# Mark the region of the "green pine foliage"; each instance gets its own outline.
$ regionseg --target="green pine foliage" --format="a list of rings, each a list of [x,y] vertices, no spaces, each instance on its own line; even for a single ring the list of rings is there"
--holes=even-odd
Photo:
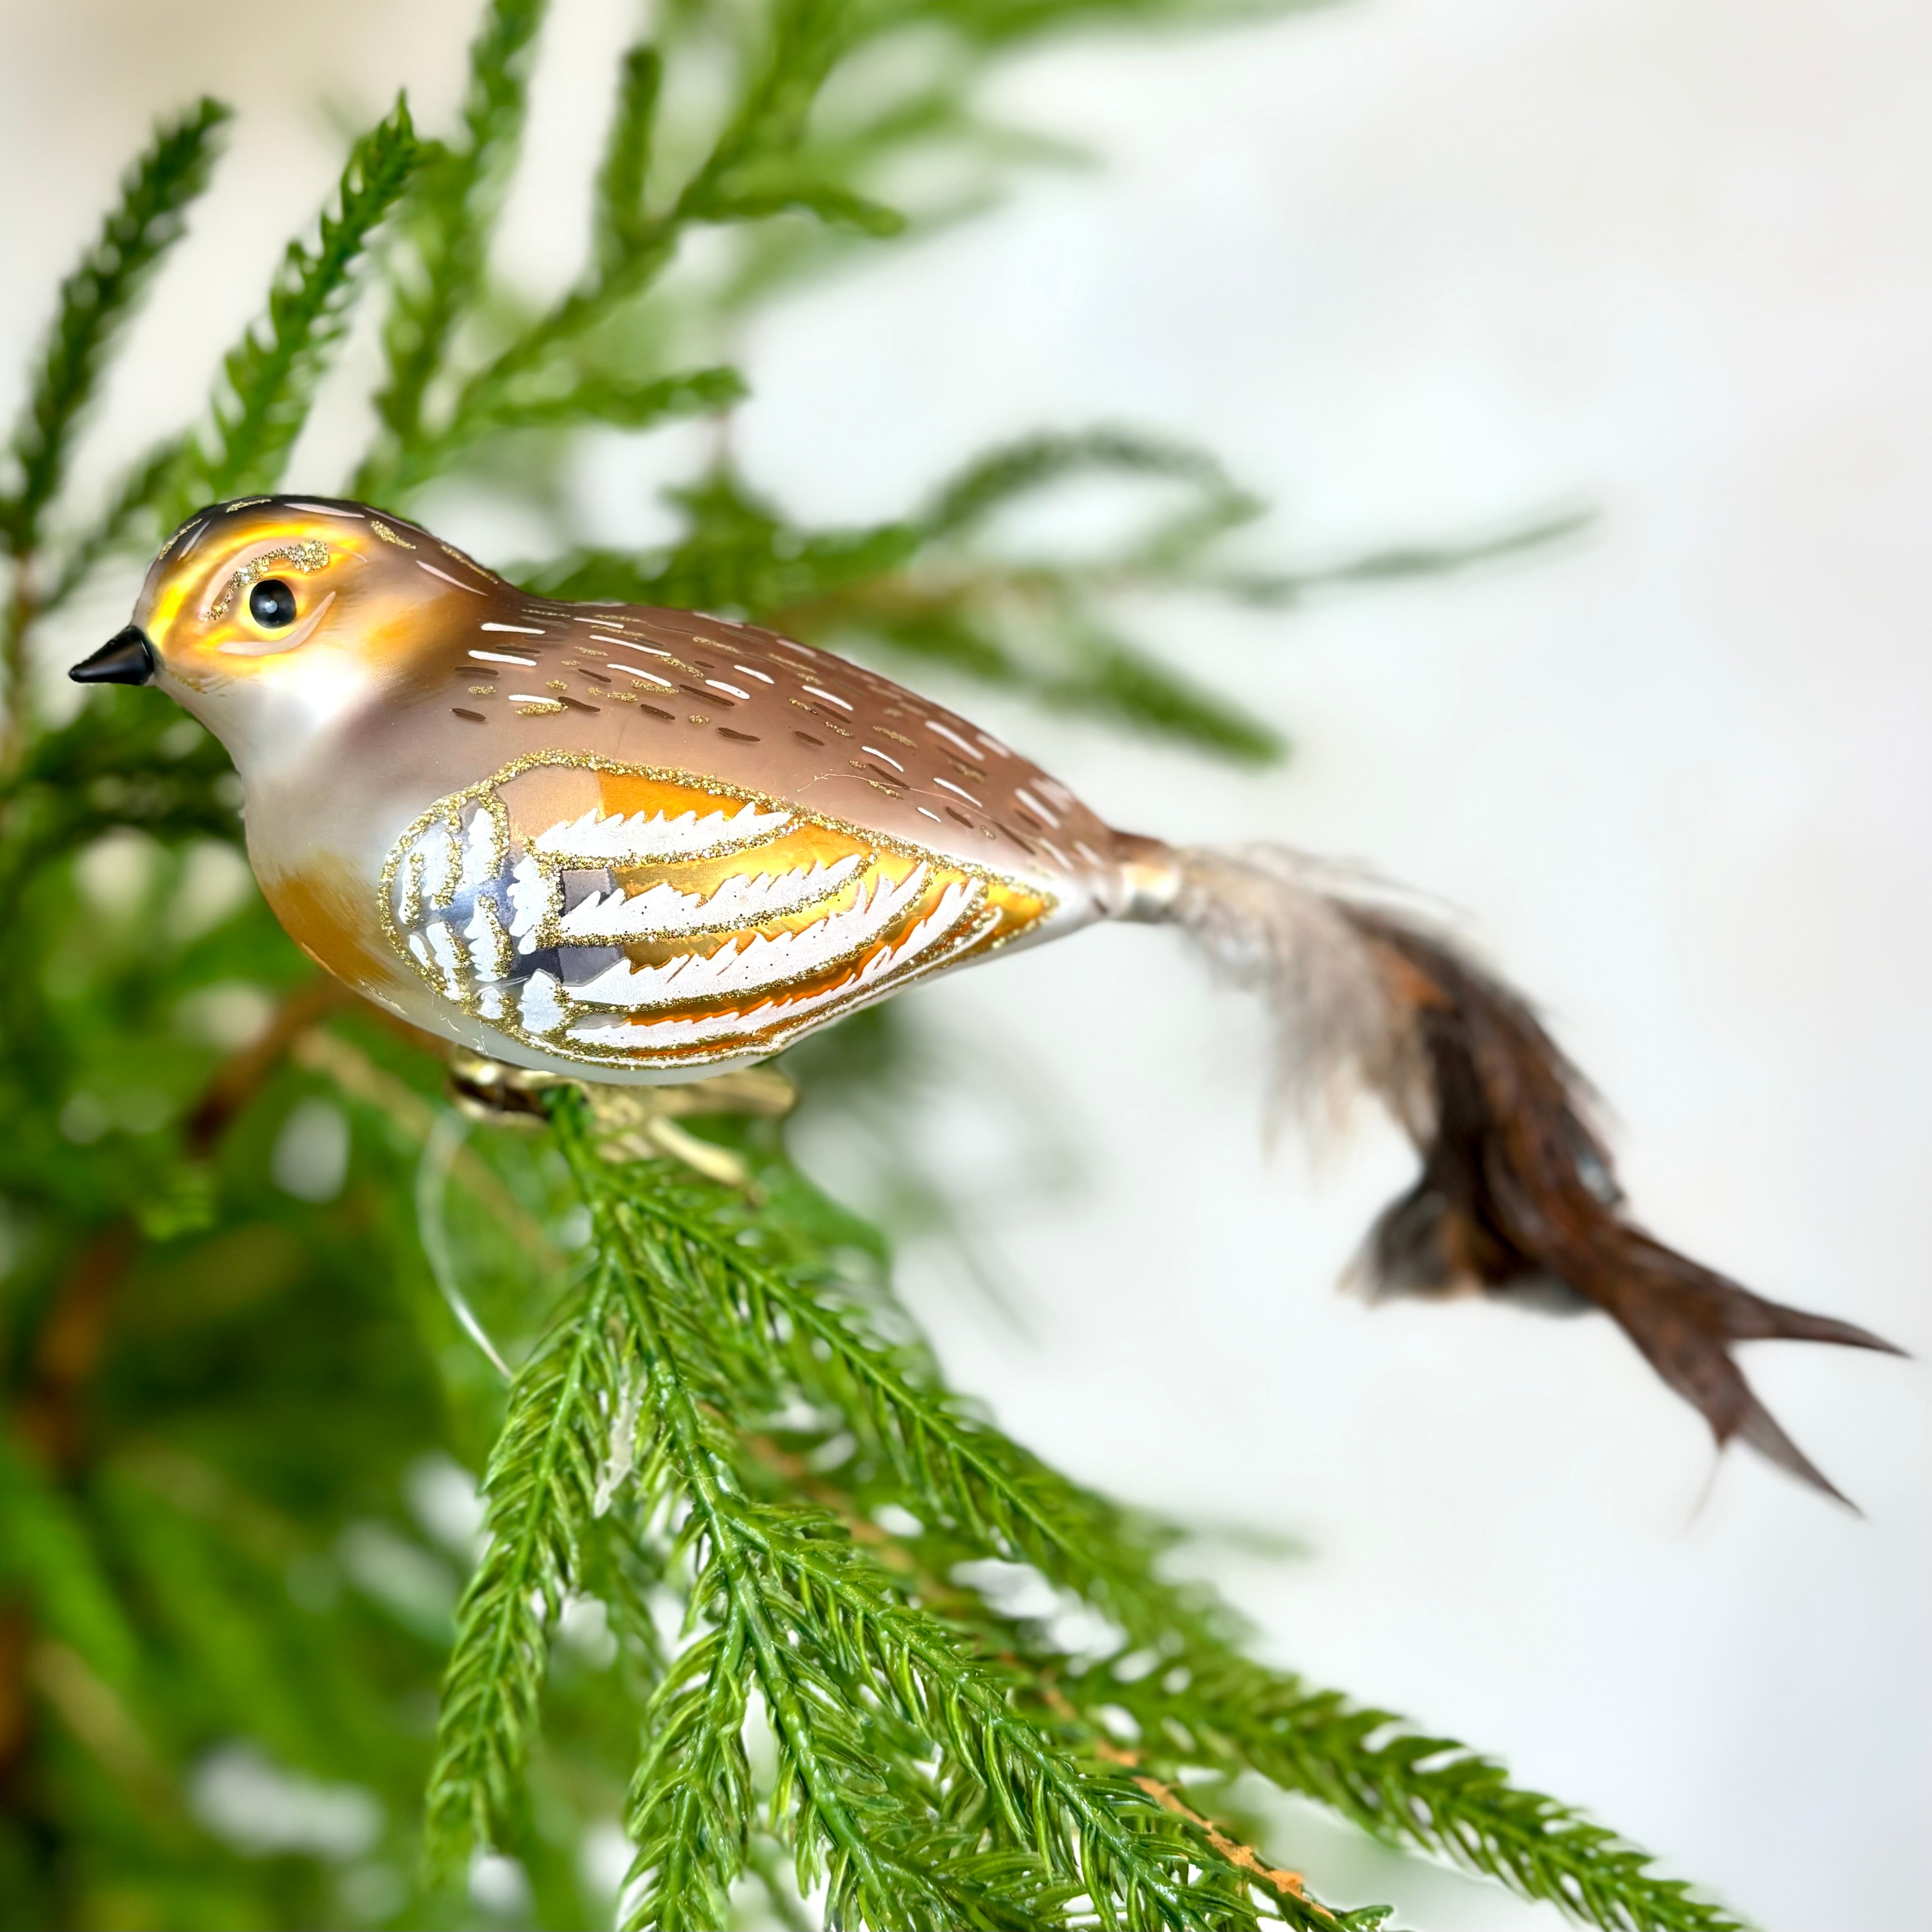
[[[357,142],[344,168],[334,214],[323,213],[314,246],[291,242],[269,294],[266,317],[244,334],[224,362],[223,390],[213,406],[212,432],[176,486],[178,508],[274,488],[313,402],[315,390],[346,328],[358,268],[383,220],[402,194],[419,156],[406,106],[400,100],[392,114]]]
[[[502,0],[489,8],[471,56],[461,135],[457,145],[437,151],[409,215],[414,272],[395,283],[386,332],[390,380],[376,400],[379,413],[397,446],[417,443],[425,392],[443,364],[454,329],[476,296],[483,273],[492,223],[524,120],[527,72],[544,8],[542,0]]]
[[[100,237],[62,286],[59,310],[13,448],[19,477],[4,505],[10,548],[17,553],[34,549],[41,514],[61,489],[74,434],[95,392],[119,330],[134,309],[151,274],[183,231],[182,213],[206,185],[219,129],[230,116],[225,106],[206,98],[178,121],[164,125],[127,174],[120,200],[104,220]]]
[[[1124,628],[1137,593],[1189,592],[1283,604],[1319,584],[1436,571],[1552,533],[1547,526],[1454,551],[1406,548],[1302,574],[1254,571],[1228,545],[1258,507],[1208,457],[1143,434],[1052,432],[979,457],[897,520],[844,530],[803,526],[722,456],[679,485],[668,544],[591,547],[560,520],[556,485],[579,436],[726,412],[747,400],[729,352],[745,315],[849,260],[971,212],[1048,146],[983,121],[977,83],[998,58],[1076,22],[1204,26],[1215,0],[673,0],[619,70],[583,277],[545,308],[492,274],[493,226],[514,167],[542,6],[494,0],[476,39],[460,126],[445,143],[418,139],[401,104],[358,142],[314,236],[293,243],[210,409],[86,502],[69,484],[76,433],[139,292],[205,182],[224,110],[207,102],[159,130],[62,297],[24,406],[3,499],[9,731],[0,750],[0,913],[15,966],[0,1020],[0,1919],[45,1927],[798,1926],[1369,1929],[1384,1910],[1320,1898],[1248,1821],[1260,1785],[1309,1797],[1393,1845],[1449,1858],[1621,1932],[1718,1932],[1735,1924],[1611,1834],[1462,1748],[1258,1663],[1233,1612],[1167,1568],[1176,1534],[1067,1480],[952,1390],[891,1295],[884,1234],[831,1202],[790,1162],[780,1123],[710,1118],[698,1130],[746,1170],[736,1187],[668,1160],[616,1159],[585,1098],[565,1090],[533,1132],[470,1127],[423,1046],[317,978],[268,916],[240,858],[235,779],[211,740],[151,693],[99,690],[61,723],[34,706],[29,653],[46,619],[95,573],[126,568],[192,501],[274,484],[326,384],[358,297],[383,302],[376,433],[354,487],[390,505],[450,477],[536,509],[557,539],[519,574],[543,590],[740,610],[833,645],[1238,759],[1280,755],[1272,724],[1179,674]],[[812,1106],[835,1113],[929,1222],[944,1205],[878,1124],[920,1069],[902,1014],[867,1013],[790,1056]],[[1097,475],[1144,490],[1148,520],[1100,556],[1024,552],[1006,526],[1039,494]],[[1017,1613],[997,1580],[1024,1575],[1086,1610],[1087,1625]]]

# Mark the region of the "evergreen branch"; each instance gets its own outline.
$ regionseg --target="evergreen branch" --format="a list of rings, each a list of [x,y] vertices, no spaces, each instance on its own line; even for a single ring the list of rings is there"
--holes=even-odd
[[[724,1596],[731,1620],[741,1623],[782,1756],[782,1774],[773,1811],[788,1812],[802,1881],[823,1871],[830,1886],[829,1922],[875,1926],[985,1925],[988,1917],[924,1837],[932,1821],[908,1802],[883,1758],[867,1749],[863,1718],[839,1693],[823,1658],[791,1641],[799,1627],[742,1538],[742,1523],[729,1508],[717,1472],[694,1439],[696,1417],[673,1388],[659,1388],[674,1406],[668,1420],[685,1452],[684,1471],[711,1558],[699,1578],[700,1591]],[[662,1384],[664,1363],[660,1356],[652,1366]]]
[[[1555,1799],[1510,1785],[1502,1767],[1452,1740],[1416,1735],[1389,1712],[1361,1708],[1218,1647],[1181,1653],[1189,1681],[1178,1690],[1124,1675],[1108,1664],[1066,1682],[1066,1692],[1088,1708],[1114,1704],[1136,1715],[1150,1736],[1178,1724],[1190,1739],[1188,1760],[1231,1772],[1251,1768],[1283,1790],[1303,1792],[1388,1843],[1420,1848],[1503,1882],[1526,1897],[1553,1901],[1573,1917],[1612,1932],[1739,1932],[1739,1922],[1718,1906],[1696,1898],[1687,1885],[1656,1874],[1650,1856]]]
[[[1022,677],[1020,686],[1052,708],[1180,740],[1234,760],[1256,764],[1273,763],[1286,755],[1286,742],[1273,728],[1234,704],[1180,674],[1100,624],[1072,625],[1066,668]]]
[[[458,1869],[472,1845],[496,1842],[513,1810],[518,1780],[537,1725],[537,1706],[546,1667],[546,1629],[578,1576],[581,1540],[597,1512],[597,1486],[614,1418],[621,1412],[621,1330],[613,1331],[615,1291],[607,1273],[600,1274],[516,1377],[484,1484],[490,1542],[458,1604],[457,1637],[444,1678],[442,1710],[427,1806],[425,1856],[433,1870]]]
[[[765,166],[739,170],[728,188],[715,188],[704,203],[704,215],[711,221],[750,223],[794,210],[808,213],[829,225],[848,227],[876,238],[890,238],[904,231],[907,218],[896,209],[827,180],[814,170],[790,163],[773,163]]]
[[[674,258],[683,233],[694,225],[752,222],[784,208],[800,208],[878,233],[897,226],[897,216],[833,183],[816,181],[790,163],[813,98],[858,30],[858,14],[841,0],[778,0],[772,9],[770,43],[704,160],[689,176],[670,206],[655,218],[634,213],[622,228],[622,246],[600,246],[598,271],[511,340],[462,385],[440,434],[452,452],[470,442],[472,418],[489,418],[526,380],[637,298]],[[358,475],[357,489],[365,496],[390,494],[420,416],[419,397],[415,415],[392,424],[391,448],[372,456]],[[634,156],[643,163],[642,80],[620,100],[620,124],[611,149],[614,188],[626,186]],[[627,134],[620,118],[627,112],[636,117]]]
[[[546,8],[545,0],[491,0],[470,52],[461,141],[437,152],[419,182],[407,233],[414,273],[398,280],[384,334],[390,380],[376,400],[378,412],[398,452],[408,450],[420,434],[425,394],[444,364],[453,332],[478,294],[502,194],[526,113],[529,68]]]
[[[860,10],[838,0],[772,0],[769,10],[770,38],[706,159],[688,182],[680,196],[677,212],[684,220],[732,220],[731,205],[752,170],[776,166],[798,150],[804,136],[807,117],[826,78],[856,43],[884,22],[867,20]]]
[[[1227,572],[1211,580],[1224,592],[1265,608],[1282,608],[1294,604],[1316,590],[1354,584],[1396,582],[1443,575],[1556,543],[1580,532],[1594,520],[1594,512],[1584,508],[1537,518],[1492,536],[1460,543],[1406,544],[1371,550],[1330,565],[1286,572]]]
[[[185,212],[207,185],[218,148],[218,134],[231,110],[206,97],[181,118],[158,127],[152,142],[124,176],[120,202],[104,220],[100,233],[60,289],[60,306],[12,448],[20,476],[15,490],[0,506],[0,530],[16,554],[25,555],[36,548],[43,512],[58,494],[78,426],[98,390],[108,358],[155,268],[184,231]]]
[[[1083,473],[1133,475],[1187,484],[1209,503],[1231,505],[1250,514],[1258,507],[1255,500],[1235,486],[1216,459],[1196,448],[1127,430],[1103,428],[1080,433],[1040,434],[986,453],[940,488],[920,521],[928,538],[958,537],[982,526],[993,514],[1028,496]]]
[[[224,391],[214,405],[213,448],[202,452],[196,482],[207,496],[218,499],[273,487],[305,420],[316,387],[346,326],[348,309],[356,290],[356,271],[381,224],[405,188],[420,154],[405,102],[400,98],[393,112],[358,141],[342,176],[335,214],[324,212],[314,248],[291,242],[270,292],[265,321],[249,330],[224,360]]]
[[[1011,1669],[997,1671],[963,1654],[960,1632],[900,1599],[876,1560],[854,1547],[847,1536],[799,1534],[805,1512],[769,1508],[744,1525],[802,1603],[822,1602],[850,1648],[852,1677],[896,1694],[901,1713],[920,1735],[940,1737],[950,1759],[987,1790],[996,1819],[1018,1846],[1059,1866],[1059,1882],[1123,1904],[1130,1923],[1249,1924],[1252,1912],[1244,1894],[1256,1876],[1269,1884],[1268,1904],[1292,1926],[1330,1932],[1338,1925],[1379,1923],[1380,1913],[1340,1916],[1314,1904],[1289,1876],[1229,1856],[1236,1848],[1164,1788],[1128,1774],[1126,1754],[1104,1750],[1105,1730],[1090,1725],[1078,1733],[1080,1755],[1016,1707],[1026,1680]]]
[[[1162,1640],[1178,1625],[1206,1629],[1202,1602],[1161,1582],[1154,1562],[1165,1540],[1054,1472],[964,1409],[944,1388],[925,1351],[909,1341],[890,1342],[865,1332],[858,1310],[834,1300],[832,1280],[764,1264],[769,1237],[734,1210],[682,1186],[656,1164],[638,1164],[608,1184],[624,1186],[628,1209],[658,1232],[708,1256],[711,1270],[696,1276],[712,1294],[716,1313],[741,1336],[756,1336],[810,1399],[840,1416],[892,1468],[916,1516],[958,1530],[986,1553],[1040,1567],[1096,1603],[1137,1643]]]
[[[829,1868],[836,1924],[845,1922],[845,1904],[866,1924],[986,1924],[986,1915],[908,1852],[929,1821],[905,1817],[903,1798],[860,1742],[865,1725],[797,1630],[756,1563],[729,1489],[728,1435],[716,1417],[716,1397],[758,1400],[758,1378],[746,1390],[705,1359],[690,1299],[648,1292],[669,1284],[638,1251],[618,1215],[577,1103],[566,1099],[555,1110],[559,1138],[593,1217],[602,1280],[624,1297],[647,1379],[654,1448],[638,1482],[648,1502],[688,1508],[683,1542],[700,1552],[692,1605],[721,1606],[705,1663],[750,1669],[760,1685],[798,1802],[792,1826],[802,1874]],[[719,1894],[742,1868],[748,1820],[734,1800],[740,1793],[730,1738],[719,1733],[729,1695],[714,1683],[706,1687],[701,1712],[681,1712],[675,1694],[661,1716],[708,1721],[711,1768],[727,1781],[710,1794],[710,1809],[724,1805],[723,1832],[691,1860],[673,1856],[670,1870],[655,1870],[639,1909],[662,1909],[664,1924],[716,1923],[672,1917],[690,1899]],[[633,1810],[650,1845],[661,1845],[664,1795],[651,1771],[667,1762],[655,1739],[640,1768]]]
[[[1012,1676],[970,1659],[939,1618],[902,1600],[875,1561],[854,1546],[842,1526],[799,1506],[754,1505],[721,1485],[711,1502],[710,1520],[736,1559],[736,1588],[759,1602],[771,1640],[769,1667],[802,1682],[790,1702],[794,1719],[824,1733],[828,1704],[848,1720],[832,1736],[852,1774],[891,1788],[898,1756],[874,1702],[898,1719],[921,1756],[937,1744],[944,1783],[901,1794],[898,1819],[870,1792],[864,1834],[870,1846],[894,1848],[904,1872],[883,1904],[868,1902],[862,1875],[833,1866],[832,1920],[922,1924],[1012,1922],[999,1906],[1038,1913],[1082,1889],[1121,1909],[1128,1922],[1180,1928],[1252,1928],[1253,1912],[1240,1882],[1216,1869],[1207,1849],[1116,1766],[1079,1760],[1013,1707]],[[1289,1923],[1332,1932],[1332,1917],[1304,1910],[1291,1894]],[[965,1806],[944,1786],[972,1790]],[[994,1856],[975,1852],[983,1838]]]
[[[1189,1928],[1253,1924],[1243,1878],[1199,1837],[1200,1820],[1161,1803],[1116,1767],[1076,1763],[1012,1705],[1012,1679],[970,1659],[938,1618],[903,1601],[880,1568],[832,1520],[799,1504],[758,1504],[746,1497],[730,1474],[734,1444],[722,1420],[706,1421],[688,1381],[691,1346],[716,1332],[706,1321],[718,1257],[636,1223],[636,1196],[619,1188],[590,1145],[576,1106],[558,1107],[559,1138],[592,1207],[604,1268],[620,1271],[650,1378],[663,1448],[652,1468],[692,1508],[689,1532],[705,1550],[694,1600],[722,1604],[704,1654],[709,1682],[681,1667],[664,1696],[677,1719],[652,1740],[633,1815],[643,1846],[636,1870],[655,1877],[640,1923],[652,1922],[665,1898],[685,1895],[670,1814],[719,1804],[718,1792],[680,1792],[667,1773],[670,1755],[709,1732],[708,1762],[730,1750],[730,1704],[719,1718],[718,1672],[751,1662],[806,1806],[826,1841],[832,1880],[832,1922],[976,1924],[998,1899],[976,1894],[988,1878],[1038,1891],[1032,1862],[1043,1861],[1061,1887],[1118,1903],[1130,1923]],[[933,1893],[934,1821],[920,1815],[933,1802],[916,1788],[894,1792],[893,1752],[880,1734],[879,1699],[916,1739],[931,1739],[988,1803],[944,1864],[952,1896]],[[737,1802],[728,1835],[715,1826],[704,1839],[715,1860],[700,1889],[714,1894],[742,1864],[744,1810]],[[1339,1922],[1290,1892],[1278,1904],[1292,1924],[1329,1928]],[[997,1871],[966,1853],[982,1828],[1022,1864]],[[898,1842],[926,1848],[884,1884],[880,1851]],[[738,1378],[714,1366],[706,1378],[738,1388]],[[974,1896],[956,1891],[968,1873],[975,1875]],[[1209,1870],[1190,1884],[1190,1863]],[[725,1762],[725,1790],[739,1790]]]
[[[633,385],[594,376],[583,376],[570,388],[550,394],[500,395],[489,406],[457,418],[443,432],[422,438],[398,458],[388,474],[387,487],[392,492],[407,493],[441,470],[463,447],[489,435],[519,430],[605,425],[634,431],[651,428],[664,422],[717,411],[740,400],[747,392],[742,377],[733,369],[721,367],[696,370]]]
[[[5,1433],[0,1432],[0,1514],[6,1532],[0,1539],[0,1581],[26,1598],[36,1620],[47,1632],[72,1647],[98,1676],[112,1685],[125,1685],[132,1677],[139,1646],[112,1585],[100,1568],[82,1514]]]
[[[683,1190],[658,1169],[636,1168],[623,1176],[628,1213],[707,1256],[711,1269],[691,1276],[716,1298],[716,1316],[741,1335],[761,1335],[790,1377],[890,1466],[907,1508],[985,1554],[1030,1564],[1100,1608],[1124,1633],[1124,1652],[1152,1650],[1188,1672],[1190,1689],[1172,1696],[1096,1673],[1090,1704],[1142,1707],[1150,1731],[1176,1711],[1197,1742],[1187,1761],[1252,1769],[1286,1789],[1304,1792],[1377,1834],[1449,1856],[1615,1932],[1726,1932],[1736,1922],[1650,1870],[1648,1857],[1572,1810],[1509,1784],[1501,1769],[1450,1742],[1390,1730],[1396,1722],[1249,1661],[1238,1649],[1238,1621],[1205,1592],[1172,1586],[1156,1570],[1161,1540],[964,1412],[945,1393],[922,1351],[868,1335],[856,1311],[830,1302],[826,1282],[766,1264],[736,1208],[703,1211],[698,1190]]]
[[[644,1714],[645,1749],[633,1780],[626,1808],[626,1828],[635,1850],[630,1882],[645,1881],[631,1906],[632,1923],[674,1928],[721,1926],[730,1921],[728,1892],[746,1864],[755,1805],[742,1738],[747,1698],[743,1620],[734,1615],[687,1646],[670,1668]]]
[[[130,540],[146,514],[170,494],[176,478],[189,456],[190,446],[186,437],[176,436],[162,442],[126,471],[101,513],[61,560],[60,571],[40,603],[40,610],[47,613],[59,608],[76,592],[100,560]]]
[[[662,56],[650,45],[638,45],[627,51],[620,73],[619,99],[596,184],[596,242],[602,272],[609,275],[635,251],[645,236],[644,198],[651,163],[663,74]]]

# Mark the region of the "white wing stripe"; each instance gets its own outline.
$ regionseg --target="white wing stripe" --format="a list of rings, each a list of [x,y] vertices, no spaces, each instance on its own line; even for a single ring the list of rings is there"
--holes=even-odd
[[[853,854],[828,866],[821,862],[777,874],[736,874],[726,878],[710,896],[683,892],[666,881],[627,897],[620,887],[607,893],[592,893],[564,915],[560,930],[569,940],[597,940],[666,937],[739,924],[757,924],[766,918],[790,914],[829,896],[844,886],[863,862],[862,856]]]
[[[897,947],[880,948],[854,975],[832,988],[789,1000],[764,1000],[749,1010],[654,1022],[580,1024],[570,1028],[570,1036],[596,1046],[650,1051],[750,1036],[775,1025],[788,1024],[823,1007],[858,999],[883,979],[932,949],[955,929],[977,903],[984,890],[980,880],[970,879],[950,884],[932,914],[915,926]]]
[[[686,952],[657,966],[639,968],[621,959],[584,985],[569,988],[578,1000],[635,1010],[756,992],[829,966],[882,935],[925,893],[929,874],[922,860],[899,883],[880,879],[869,893],[862,893],[851,906],[799,930],[729,941],[709,955]]]
[[[748,803],[728,818],[721,810],[699,817],[692,810],[668,820],[661,812],[648,818],[642,813],[604,817],[592,809],[573,823],[557,824],[531,842],[531,850],[566,861],[595,863],[696,856],[758,842],[790,826],[793,817],[784,810],[764,812]]]

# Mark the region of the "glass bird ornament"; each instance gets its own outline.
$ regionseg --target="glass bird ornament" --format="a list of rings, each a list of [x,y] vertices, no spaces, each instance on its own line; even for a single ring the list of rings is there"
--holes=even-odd
[[[932,976],[1112,919],[1177,925],[1274,1007],[1286,1080],[1316,1091],[1352,1080],[1381,1096],[1417,1144],[1422,1172],[1370,1234],[1366,1273],[1391,1292],[1555,1287],[1617,1320],[1665,1381],[1700,1409],[1720,1442],[1738,1436],[1802,1478],[1831,1488],[1749,1390],[1727,1345],[1772,1335],[1886,1348],[1863,1329],[1774,1304],[1658,1243],[1623,1215],[1609,1156],[1580,1106],[1577,1078],[1526,1004],[1423,922],[1281,849],[1185,850],[1109,826],[1060,782],[967,719],[866,668],[734,618],[526,594],[416,524],[354,502],[277,496],[214,506],[181,526],[152,566],[128,628],[72,672],[77,680],[158,685],[222,741],[242,780],[249,859],[271,907],[297,944],[354,990],[426,1032],[514,1066],[604,1083],[685,1082],[762,1060],[814,1029]]]

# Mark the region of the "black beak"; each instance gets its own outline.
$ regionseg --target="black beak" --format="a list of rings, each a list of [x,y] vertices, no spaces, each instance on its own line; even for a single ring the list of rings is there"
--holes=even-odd
[[[69,670],[71,680],[85,683],[102,682],[142,685],[151,682],[158,667],[152,645],[140,628],[131,624],[91,656]]]

